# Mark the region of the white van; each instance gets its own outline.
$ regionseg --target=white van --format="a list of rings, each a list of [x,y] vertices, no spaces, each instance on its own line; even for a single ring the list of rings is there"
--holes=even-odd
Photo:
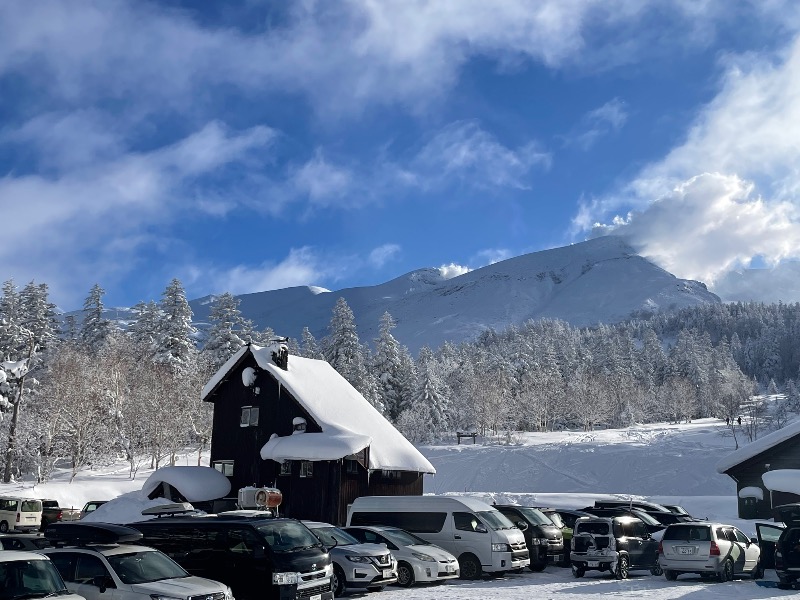
[[[348,509],[347,526],[363,526],[380,525],[397,527],[413,533],[427,541],[443,548],[458,558],[461,577],[465,579],[479,578],[482,572],[497,573],[520,570],[530,564],[529,554],[522,531],[496,509],[482,501],[467,497],[439,496],[374,496],[357,498]]]
[[[35,499],[7,496],[4,496],[0,498],[0,533],[5,533],[11,530],[15,530],[31,531],[40,529],[42,514],[42,501]]]

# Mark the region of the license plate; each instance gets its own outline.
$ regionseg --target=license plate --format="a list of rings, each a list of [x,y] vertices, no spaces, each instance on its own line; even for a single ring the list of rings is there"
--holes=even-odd
[[[588,561],[587,564],[588,567],[598,567],[599,565],[599,561]]]
[[[694,548],[692,547],[678,547],[677,549],[677,553],[683,555],[693,555],[694,553]]]
[[[455,573],[455,565],[447,564],[446,567],[446,572],[449,573]]]
[[[388,578],[392,577],[392,570],[390,569],[383,569],[383,578]]]
[[[317,595],[310,596],[309,600],[322,600],[322,595],[320,594],[315,594]]]
[[[26,520],[31,521],[35,521],[36,519],[36,517],[26,517]]]

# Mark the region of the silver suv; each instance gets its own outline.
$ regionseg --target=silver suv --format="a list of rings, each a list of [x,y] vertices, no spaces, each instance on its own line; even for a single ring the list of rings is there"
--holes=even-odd
[[[698,573],[704,578],[714,577],[720,582],[731,581],[736,575],[747,574],[756,579],[763,577],[764,569],[761,562],[759,545],[734,526],[720,523],[706,522],[691,522],[670,525],[666,528],[659,546],[659,562],[667,580],[675,580],[681,573]]]

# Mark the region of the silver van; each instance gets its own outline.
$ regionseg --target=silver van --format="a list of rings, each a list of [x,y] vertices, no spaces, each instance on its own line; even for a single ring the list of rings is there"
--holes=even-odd
[[[8,496],[4,496],[0,498],[0,533],[5,533],[10,530],[33,531],[40,529],[42,514],[42,504],[41,500],[27,498]]]
[[[458,558],[461,579],[476,579],[484,572],[499,574],[510,571],[518,571],[530,565],[529,553],[522,531],[495,508],[480,500],[468,497],[452,496],[373,496],[357,498],[349,508],[347,526],[364,526],[381,525],[395,527],[408,531],[433,544],[438,545]]]

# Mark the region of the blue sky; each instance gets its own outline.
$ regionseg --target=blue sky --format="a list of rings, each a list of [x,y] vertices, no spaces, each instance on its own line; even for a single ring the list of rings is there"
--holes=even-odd
[[[94,282],[107,289],[106,305],[126,305],[159,297],[172,277],[181,279],[190,298],[221,292],[245,293],[298,285],[317,285],[333,289],[379,283],[420,267],[443,267],[452,275],[511,256],[572,243],[603,232],[624,235],[642,253],[679,276],[714,283],[735,267],[772,265],[800,256],[800,141],[800,8],[796,2],[777,0],[555,0],[486,2],[482,0],[343,0],[339,2],[158,2],[115,0],[11,0],[0,4],[0,255],[2,280],[47,282],[53,300],[66,310],[79,308]]]

